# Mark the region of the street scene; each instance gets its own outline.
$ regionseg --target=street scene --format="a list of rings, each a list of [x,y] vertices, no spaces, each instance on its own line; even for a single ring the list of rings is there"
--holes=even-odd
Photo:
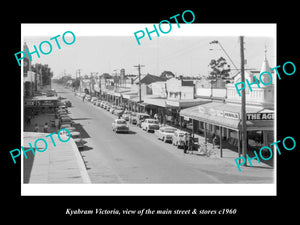
[[[140,60],[136,61],[134,48],[130,50],[129,41],[124,37],[112,37],[110,42],[108,37],[76,37],[76,41],[69,49],[75,48],[74,52],[67,52],[69,58],[73,54],[76,61],[87,52],[78,49],[93,47],[98,42],[104,56],[95,60],[94,56],[84,55],[97,65],[90,70],[82,64],[77,66],[71,61],[52,58],[43,61],[24,59],[23,76],[23,138],[25,143],[32,141],[35,134],[57,133],[60,128],[68,128],[72,139],[61,148],[56,147],[30,156],[23,161],[23,183],[59,183],[128,184],[266,184],[274,183],[276,172],[275,158],[257,161],[253,152],[274,142],[275,80],[269,85],[260,87],[252,85],[252,91],[246,90],[245,110],[246,114],[246,141],[242,131],[242,101],[234,85],[241,80],[238,37],[223,38],[207,37],[179,38],[171,37],[164,39],[160,36],[160,42],[153,40],[149,45],[155,45],[154,49],[145,53],[140,52]],[[264,71],[273,72],[269,69],[275,66],[274,40],[270,38],[246,38],[245,42],[259,47],[246,47],[249,51],[249,56],[243,75],[251,82]],[[238,170],[235,159],[244,155],[246,151],[250,159]],[[25,38],[24,49],[32,50],[30,45],[35,39]],[[200,52],[203,48],[207,53],[194,53],[194,46]],[[106,46],[115,43],[110,51],[105,51]],[[196,54],[204,54],[205,62]],[[267,159],[269,152],[262,152]],[[147,55],[155,58],[152,62]],[[146,49],[147,43],[143,43]]]

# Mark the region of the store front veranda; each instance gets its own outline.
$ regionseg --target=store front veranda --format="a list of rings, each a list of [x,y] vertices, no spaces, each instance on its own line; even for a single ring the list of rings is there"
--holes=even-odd
[[[215,102],[208,103],[181,110],[180,115],[186,121],[192,124],[191,128],[192,132],[203,136],[211,141],[212,136],[215,134],[219,138],[220,142],[227,143],[236,148],[240,152],[241,142],[241,105],[239,104]],[[252,152],[259,149],[264,146],[268,146],[274,142],[274,111],[257,106],[246,106],[247,120],[246,122],[247,128],[248,150]]]

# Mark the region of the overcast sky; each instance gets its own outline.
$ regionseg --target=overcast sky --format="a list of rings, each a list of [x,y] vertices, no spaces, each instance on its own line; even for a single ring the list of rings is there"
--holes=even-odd
[[[208,65],[211,59],[217,59],[223,56],[234,70],[234,67],[228,58],[218,45],[210,45],[211,40],[218,40],[222,45],[236,66],[240,68],[240,47],[238,35],[230,37],[226,36],[184,36],[180,37],[167,35],[158,37],[154,35],[151,41],[146,37],[140,40],[142,45],[138,45],[133,35],[131,36],[76,36],[76,41],[71,45],[66,45],[60,40],[61,49],[58,50],[54,40],[51,41],[53,49],[49,55],[40,54],[40,59],[34,53],[32,64],[37,63],[48,64],[53,72],[55,77],[60,76],[65,72],[75,77],[75,71],[82,68],[81,75],[97,72],[101,74],[105,72],[112,74],[117,70],[119,74],[120,68],[124,68],[126,74],[137,74],[137,68],[132,66],[139,64],[146,65],[142,69],[142,74],[150,73],[155,75],[159,75],[165,70],[171,71],[176,75],[187,75],[192,76],[208,74]],[[245,44],[245,57],[247,61],[246,68],[251,68],[260,70],[264,56],[265,44],[267,47],[267,57],[271,67],[275,66],[275,42],[273,38],[269,37],[246,37],[244,38]],[[33,51],[33,45],[38,46],[40,42],[51,39],[48,37],[33,37],[25,36],[24,39],[28,46],[30,51]]]

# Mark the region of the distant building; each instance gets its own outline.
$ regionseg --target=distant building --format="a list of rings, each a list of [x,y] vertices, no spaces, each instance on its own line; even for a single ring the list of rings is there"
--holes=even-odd
[[[194,99],[195,86],[193,82],[194,81],[190,81],[180,80],[176,78],[172,78],[166,81],[167,91],[167,99],[175,99],[179,100],[184,99]]]

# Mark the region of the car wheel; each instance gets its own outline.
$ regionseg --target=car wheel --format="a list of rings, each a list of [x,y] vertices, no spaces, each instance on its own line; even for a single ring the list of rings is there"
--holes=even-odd
[[[163,137],[162,136],[162,141],[165,142],[165,138]]]

